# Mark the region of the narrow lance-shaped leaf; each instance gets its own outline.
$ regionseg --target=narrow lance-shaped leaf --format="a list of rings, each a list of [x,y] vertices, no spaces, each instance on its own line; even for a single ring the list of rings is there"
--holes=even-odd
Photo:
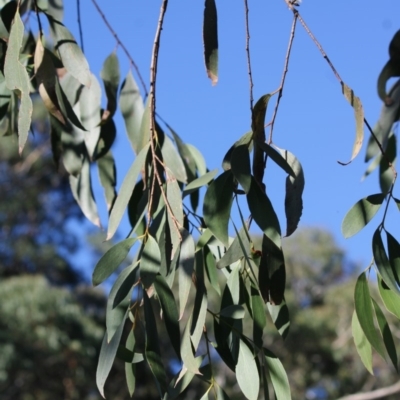
[[[183,192],[183,196],[185,196],[189,194],[194,192],[203,186],[207,185],[214,178],[218,171],[218,169],[215,169],[211,171],[192,181],[187,185],[186,186]]]
[[[163,161],[165,166],[170,169],[177,180],[183,183],[187,183],[187,176],[185,166],[180,156],[178,151],[173,144],[172,140],[164,134],[163,142],[161,151],[162,153]],[[157,132],[161,129],[158,125],[157,127]]]
[[[129,393],[132,398],[136,385],[136,364],[132,363],[126,363],[125,361],[125,375]],[[135,331],[131,330],[128,336],[126,343],[126,348],[132,351],[133,352],[134,351],[135,343],[135,339],[134,332]]]
[[[101,258],[96,265],[93,273],[92,280],[93,285],[97,286],[110,276],[126,258],[131,248],[137,239],[135,238],[128,238],[118,243],[109,249]]]
[[[47,14],[47,15],[52,32],[56,39],[55,48],[58,52],[65,68],[73,76],[84,86],[89,87],[91,83],[92,76],[90,72],[88,63],[82,51],[71,33],[61,22],[56,20],[51,16]]]
[[[217,268],[221,269],[226,267],[241,259],[250,253],[250,242],[248,236],[247,228],[243,226],[223,256],[217,263]],[[242,249],[242,244],[246,251],[245,255]],[[239,240],[243,241],[241,245]]]
[[[110,150],[105,156],[101,158],[97,161],[98,171],[100,179],[100,182],[104,190],[105,197],[107,206],[107,210],[110,211],[113,205],[117,195],[115,188],[116,184],[116,171],[114,158]]]
[[[198,363],[193,353],[191,340],[190,333],[190,328],[192,324],[192,313],[189,318],[183,333],[181,345],[181,351],[180,351],[184,367],[186,367],[187,371],[196,374],[200,374]]]
[[[204,18],[203,27],[204,52],[205,62],[208,77],[212,80],[212,85],[215,85],[218,81],[218,30],[217,11],[216,7],[215,0],[205,0]]]
[[[235,372],[239,386],[246,398],[250,400],[257,400],[260,386],[260,382],[259,375],[253,352],[250,349],[243,340],[240,340],[240,345],[238,359]]]
[[[118,195],[113,207],[111,211],[107,235],[107,240],[111,239],[114,235],[119,225],[123,215],[126,209],[135,186],[139,175],[142,169],[146,159],[148,153],[149,145],[148,143],[142,150],[138,155],[130,168],[127,173],[122,184]]]
[[[356,284],[354,297],[355,303],[355,309],[359,323],[365,335],[369,342],[380,355],[385,359],[385,353],[382,344],[382,339],[377,332],[374,324],[373,311],[371,299],[366,276],[365,272],[359,276]]]
[[[385,155],[380,157],[380,161],[379,178],[380,187],[383,193],[387,193],[392,185],[394,177],[392,168],[389,165],[389,161],[392,166],[395,166],[396,162],[397,150],[397,141],[396,136],[392,133],[389,138],[385,151]]]
[[[394,291],[390,289],[382,279],[382,278],[378,273],[378,286],[381,297],[384,304],[387,310],[394,315],[399,319],[400,319],[400,296],[397,295]]]
[[[302,196],[305,184],[303,169],[298,159],[293,154],[286,150],[280,149],[282,156],[294,174],[290,174],[286,179],[285,209],[286,219],[287,221],[286,236],[290,236],[296,230],[302,215],[303,205]]]
[[[182,318],[188,301],[190,290],[192,283],[192,274],[194,269],[195,255],[195,246],[193,238],[191,234],[186,230],[182,228],[180,232],[182,237],[182,241],[180,254],[179,261],[179,280],[178,278],[179,286],[179,319]]]
[[[25,68],[21,63],[19,59],[24,33],[24,26],[19,14],[19,10],[17,9],[11,28],[10,36],[8,42],[7,50],[4,67],[4,73],[7,87],[11,90],[16,90],[21,100],[18,117],[19,154],[21,154],[27,140],[30,127],[33,107],[30,95],[30,81],[29,76]]]
[[[239,140],[238,140],[232,145],[225,155],[222,164],[222,168],[226,171],[230,170],[231,168],[231,160],[232,154],[236,147],[238,147],[242,145],[244,145],[248,146],[250,152],[252,150],[253,146],[252,139],[253,135],[252,131],[245,133]]]
[[[102,114],[102,119],[105,120],[113,116],[116,110],[117,106],[117,95],[120,78],[120,70],[118,58],[115,52],[112,52],[106,59],[103,64],[103,67],[100,75],[103,81],[106,94],[107,98],[107,107],[106,111]]]
[[[264,349],[265,358],[268,368],[268,372],[275,392],[276,400],[291,400],[291,392],[288,378],[285,370],[279,358],[274,355],[270,350]]]
[[[145,244],[141,255],[140,266],[140,274],[141,280],[145,288],[149,288],[153,283],[160,269],[161,260],[161,256],[160,251],[158,244],[154,238],[149,235]]]
[[[362,329],[358,320],[356,312],[354,311],[352,319],[352,333],[357,351],[364,365],[371,375],[373,375],[372,362],[372,348]]]
[[[251,169],[249,151],[247,145],[240,145],[233,150],[231,157],[231,168],[233,173],[235,177],[246,193],[249,193],[251,185]]]
[[[342,90],[344,95],[346,99],[354,109],[354,113],[356,122],[356,138],[353,147],[351,158],[347,163],[339,162],[342,165],[346,165],[353,161],[353,160],[358,154],[362,146],[364,135],[364,112],[363,107],[361,101],[354,93],[352,89],[348,87],[345,83],[342,83]]]
[[[358,201],[348,212],[344,218],[342,225],[342,233],[345,238],[348,238],[354,235],[364,228],[372,219],[380,208],[385,197],[385,194],[381,193],[371,195]]]
[[[229,243],[228,228],[231,208],[233,200],[233,195],[234,185],[232,171],[226,171],[210,184],[204,197],[203,212],[205,222],[207,226],[217,239],[220,240],[227,248]]]
[[[125,322],[126,314],[127,316],[128,311],[127,311],[123,320],[115,334],[110,342],[107,341],[107,331],[105,334],[103,339],[102,346],[100,352],[98,364],[96,374],[96,383],[99,391],[104,399],[105,398],[104,391],[104,385],[111,369],[116,355],[121,338]]]

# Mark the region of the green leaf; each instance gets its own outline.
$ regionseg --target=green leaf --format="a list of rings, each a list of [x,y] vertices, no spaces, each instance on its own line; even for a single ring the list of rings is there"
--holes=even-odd
[[[134,363],[128,362],[130,363],[125,362],[125,375],[129,393],[131,397],[132,397],[135,390],[136,382],[136,366]],[[131,330],[127,338],[126,344],[126,348],[132,351],[133,352],[135,345],[135,339],[134,332],[135,331]]]
[[[274,355],[270,350],[264,349],[265,358],[270,378],[275,392],[276,400],[291,400],[291,394],[289,382],[286,372],[279,358]]]
[[[397,147],[396,136],[392,133],[389,137],[385,151],[385,156],[380,157],[380,164],[379,177],[380,187],[383,193],[387,193],[390,189],[393,182],[394,177],[392,169],[389,165],[388,160],[394,167],[396,163]]]
[[[98,262],[93,272],[92,279],[93,286],[97,286],[110,276],[119,266],[123,262],[127,256],[131,248],[137,239],[138,238],[128,238],[118,243],[109,249],[101,258]]]
[[[247,228],[243,226],[240,231],[231,244],[223,256],[217,263],[217,268],[221,269],[227,267],[237,261],[241,259],[250,253],[250,245],[249,236],[247,230]],[[243,253],[242,246],[243,245],[246,250],[246,254]],[[240,243],[240,239],[242,242],[242,245]]]
[[[398,371],[397,358],[397,354],[390,327],[384,315],[377,302],[372,298],[371,299],[374,307],[375,313],[378,323],[379,328],[381,332],[386,349],[389,356],[396,370]]]
[[[251,182],[251,168],[250,161],[249,150],[247,145],[241,145],[234,148],[231,157],[231,168],[233,173],[235,177],[246,193],[250,192]]]
[[[122,271],[114,283],[109,294],[108,299],[108,303],[107,307],[111,307],[112,310],[116,307],[125,299],[132,289],[132,288],[138,280],[138,262],[134,262],[129,266]]]
[[[166,328],[173,348],[179,359],[180,357],[180,334],[179,321],[178,323],[179,316],[173,293],[167,284],[163,276],[159,274],[155,277],[154,286],[160,301]]]
[[[107,240],[111,239],[114,235],[118,227],[128,204],[139,175],[142,169],[146,159],[148,153],[149,145],[148,143],[138,155],[130,168],[127,173],[122,183],[119,194],[115,202],[110,214],[108,230],[107,235]]]
[[[4,75],[8,89],[16,91],[21,100],[19,109],[18,122],[19,152],[21,154],[27,140],[30,127],[33,108],[32,102],[30,96],[30,78],[25,68],[21,63],[19,59],[21,50],[24,32],[24,26],[19,14],[19,10],[17,9],[11,28],[4,65]]]
[[[81,84],[87,87],[90,87],[92,78],[93,77],[90,72],[88,63],[81,49],[70,32],[61,22],[56,20],[51,16],[47,14],[52,33],[55,38],[55,48],[58,52],[64,66],[70,74],[76,78]]]
[[[145,325],[145,357],[154,376],[156,384],[160,397],[162,398],[167,389],[165,368],[162,361],[159,345],[160,341],[158,336],[156,323],[151,304],[146,291],[144,289],[143,294],[144,305]]]
[[[233,200],[233,193],[234,187],[233,176],[230,171],[226,171],[210,184],[204,198],[203,210],[204,220],[207,226],[216,238],[222,242],[227,248],[229,244],[228,227],[231,208]]]
[[[289,166],[293,173],[289,175],[286,179],[285,211],[287,223],[286,236],[290,236],[296,230],[302,214],[303,206],[302,196],[305,184],[304,173],[301,165],[297,158],[293,154],[286,150],[280,149],[282,156]]]
[[[391,265],[394,278],[397,285],[400,285],[400,246],[399,242],[388,232],[386,232],[387,236],[388,253],[390,265]]]
[[[382,338],[378,334],[374,324],[372,304],[365,272],[359,276],[356,284],[354,297],[355,301],[355,309],[359,323],[365,335],[369,342],[376,351],[385,359],[385,353],[382,344]]]
[[[290,324],[289,313],[289,309],[284,299],[279,305],[274,305],[270,303],[267,303],[268,310],[271,316],[273,322],[280,335],[285,339],[289,332]]]
[[[200,374],[199,369],[198,363],[193,353],[190,334],[190,330],[192,323],[192,314],[191,314],[185,328],[183,333],[180,352],[182,359],[184,367],[186,367],[188,372],[195,374]]]
[[[145,244],[141,255],[140,264],[140,274],[141,280],[143,284],[146,289],[150,287],[153,283],[160,269],[161,259],[161,255],[159,247],[157,241],[150,235],[148,235],[147,240]]]
[[[241,305],[231,305],[221,310],[219,314],[224,317],[235,319],[243,319],[245,315],[245,308]]]
[[[203,25],[204,56],[207,73],[208,77],[212,80],[212,85],[215,85],[218,81],[218,32],[217,11],[216,7],[215,0],[205,0],[204,18]]]
[[[242,145],[247,145],[249,149],[249,152],[252,148],[252,140],[253,132],[251,131],[246,133],[239,139],[239,140],[234,143],[225,155],[222,164],[222,168],[226,171],[230,170],[231,168],[231,159],[233,152],[234,151],[236,147],[238,147]]]
[[[266,325],[266,312],[264,303],[257,289],[253,286],[251,286],[251,307],[253,315],[253,339],[256,346],[260,348],[263,346],[263,332]]]
[[[243,340],[240,340],[240,345],[238,359],[235,372],[236,372],[236,377],[240,388],[247,399],[252,400],[257,400],[259,391],[260,383],[259,375],[253,352],[250,349]]]
[[[104,189],[104,192],[107,206],[107,210],[110,211],[115,201],[117,195],[115,190],[116,182],[116,170],[114,158],[110,150],[106,155],[101,158],[97,161],[98,171],[101,185]]]
[[[373,239],[372,243],[374,259],[376,265],[379,272],[387,286],[400,296],[400,290],[397,285],[396,278],[393,271],[391,263],[387,255],[382,241],[381,234],[379,228],[378,228],[373,235]],[[391,240],[392,236],[388,233],[387,234],[388,244],[393,245],[393,240]]]
[[[216,291],[219,295],[221,295],[220,284],[219,286],[218,276],[215,259],[213,255],[208,246],[204,246],[204,258],[206,270],[206,273],[209,281],[211,285]]]
[[[390,289],[382,279],[380,275],[378,273],[378,286],[379,290],[382,300],[385,305],[386,309],[394,315],[399,319],[400,319],[400,296],[397,295],[394,291]]]
[[[106,59],[103,64],[103,67],[100,73],[100,75],[103,81],[107,98],[107,105],[106,114],[102,118],[103,120],[113,116],[116,110],[117,106],[117,94],[119,85],[120,77],[120,68],[118,58],[115,52],[112,52]]]
[[[192,283],[192,274],[194,269],[195,255],[195,246],[194,241],[192,236],[189,232],[182,228],[180,232],[181,232],[182,239],[180,255],[179,260],[179,270],[178,268],[179,276],[178,282],[179,284],[179,320],[181,319],[184,313],[187,304]]]
[[[281,232],[278,218],[268,197],[261,189],[253,176],[249,193],[247,195],[247,200],[250,211],[254,220],[267,237],[279,248],[281,247]]]
[[[79,175],[76,177],[72,175],[69,176],[69,180],[71,188],[72,193],[75,199],[79,205],[84,215],[95,225],[99,227],[101,226],[100,220],[98,215],[97,206],[94,198],[91,181],[91,175],[90,162],[86,156],[83,161],[82,168]]]
[[[264,142],[257,142],[257,144],[266,154],[270,158],[281,168],[289,175],[294,178],[298,175],[293,169],[291,164],[293,163],[290,156],[295,157],[291,153],[286,150],[280,149],[278,151],[268,144]]]
[[[241,263],[237,262],[236,264],[232,265],[232,269],[230,273],[226,284],[229,289],[232,301],[229,305],[231,304],[238,305],[240,300],[240,289],[239,272],[241,267]],[[220,306],[223,307],[223,304]]]
[[[370,344],[366,337],[360,324],[355,311],[354,311],[352,319],[352,332],[356,348],[361,360],[368,371],[373,375],[372,362],[372,349]]]
[[[215,169],[211,171],[192,181],[187,185],[186,186],[183,192],[183,196],[187,195],[196,191],[201,187],[207,185],[214,178],[218,171],[218,169]]]
[[[138,87],[133,77],[131,70],[130,69],[122,85],[120,93],[119,106],[125,122],[125,125],[129,140],[136,154],[140,153],[139,147],[141,123],[144,111],[143,99],[142,98]]]
[[[125,323],[126,316],[128,312],[126,310],[125,316],[123,320],[110,342],[108,342],[107,337],[107,331],[105,334],[103,339],[102,346],[100,352],[98,364],[96,374],[96,383],[99,390],[103,398],[105,398],[104,391],[104,385],[111,369],[116,355],[121,338],[123,330]]]
[[[356,122],[356,138],[353,147],[351,158],[348,163],[338,162],[342,165],[346,165],[353,161],[353,160],[358,154],[362,146],[364,135],[364,112],[362,104],[360,100],[354,93],[352,89],[348,87],[345,83],[342,83],[342,91],[346,99],[354,109],[354,113]]]
[[[185,166],[177,150],[168,136],[164,135],[164,139],[161,150],[163,158],[164,164],[166,167],[170,169],[177,180],[183,183],[187,183],[187,176]]]
[[[354,235],[364,228],[372,219],[380,208],[385,197],[385,194],[381,193],[371,195],[358,201],[348,212],[344,218],[342,225],[342,233],[345,238],[348,238]]]

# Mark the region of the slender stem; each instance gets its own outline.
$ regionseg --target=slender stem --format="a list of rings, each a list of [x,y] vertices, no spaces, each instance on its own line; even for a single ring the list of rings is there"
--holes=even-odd
[[[37,0],[34,0],[36,16],[37,16],[39,31],[40,37],[44,36],[43,35],[43,31],[41,22],[39,12],[39,8],[37,2]]]
[[[81,9],[80,0],[77,0],[77,4],[76,2],[77,8],[77,19],[79,31],[80,41],[82,52],[84,52],[84,46],[83,35],[81,19]]]
[[[134,68],[137,74],[144,91],[146,98],[148,94],[148,93],[147,89],[139,69],[133,58],[112,27],[99,6],[96,0],[91,0],[93,4],[103,20],[103,21],[117,42],[124,52],[130,63]]]
[[[288,47],[285,59],[284,67],[282,75],[281,82],[279,87],[273,94],[278,92],[278,96],[273,115],[270,124],[269,122],[270,128],[270,133],[269,137],[268,144],[272,143],[273,130],[281,98],[283,94],[283,91],[286,77],[288,70],[290,56],[293,43],[298,15],[297,13],[294,13],[294,16],[290,35]]]
[[[244,0],[245,14],[245,18],[246,40],[246,46],[247,62],[249,79],[250,97],[250,108],[251,114],[252,116],[253,106],[253,90],[254,84],[253,86],[252,70],[251,66],[250,49],[250,42],[249,21],[249,17],[248,19],[249,13],[248,0]]]

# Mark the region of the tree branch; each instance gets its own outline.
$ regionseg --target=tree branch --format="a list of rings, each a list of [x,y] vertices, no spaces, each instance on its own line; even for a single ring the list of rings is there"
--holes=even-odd
[[[354,394],[342,397],[336,400],[373,400],[383,398],[390,395],[400,392],[400,382],[399,382],[387,387],[371,391],[370,392]]]
[[[248,17],[249,13],[248,2],[247,0],[244,0],[245,14],[245,18],[246,40],[246,44],[247,62],[249,78],[250,98],[250,108],[251,114],[249,115],[252,115],[253,107],[253,85],[254,87],[252,76],[251,60],[250,55],[250,46],[249,41],[250,43],[249,21]]]

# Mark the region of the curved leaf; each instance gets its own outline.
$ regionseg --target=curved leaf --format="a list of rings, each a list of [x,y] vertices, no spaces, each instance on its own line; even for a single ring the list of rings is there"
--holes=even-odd
[[[161,255],[159,247],[157,242],[152,236],[148,235],[147,240],[145,244],[141,255],[140,264],[140,277],[143,284],[146,289],[150,287],[153,283],[160,269],[161,259]]]
[[[98,171],[101,185],[103,186],[108,212],[111,209],[115,201],[117,194],[115,189],[116,183],[116,170],[114,158],[110,150],[106,155],[99,159],[97,162]]]
[[[208,184],[214,178],[218,171],[218,169],[215,169],[207,173],[192,181],[187,185],[186,186],[183,192],[183,196],[187,195],[194,192],[199,189],[199,188]]]
[[[231,168],[231,158],[232,154],[236,147],[238,147],[242,145],[247,145],[249,149],[249,152],[252,148],[252,142],[253,132],[251,131],[246,133],[238,140],[232,145],[225,155],[222,164],[222,168],[226,171],[230,170]]]
[[[388,160],[394,167],[396,163],[397,149],[397,142],[396,135],[392,133],[389,137],[385,151],[385,156],[381,156],[380,160],[379,179],[380,187],[383,193],[388,193],[393,183],[394,177],[392,169],[389,165]]]
[[[251,169],[249,151],[248,146],[244,145],[238,145],[233,151],[231,157],[231,168],[233,173],[235,177],[246,193],[250,192],[251,182]]]
[[[106,94],[107,98],[107,108],[105,112],[102,117],[103,120],[107,119],[113,116],[116,110],[117,106],[117,95],[120,78],[120,70],[118,58],[115,52],[112,52],[106,59],[103,64],[103,67],[100,73],[100,75],[103,81]]]
[[[114,283],[109,294],[108,299],[108,303],[107,307],[111,307],[112,310],[119,305],[127,296],[136,282],[138,281],[138,262],[134,262],[129,266],[122,271]]]
[[[381,297],[384,304],[387,310],[394,315],[399,319],[400,319],[400,296],[397,295],[394,291],[390,289],[382,279],[382,278],[378,273],[378,286]]]
[[[352,332],[356,348],[361,360],[368,371],[373,375],[372,362],[372,349],[370,344],[366,337],[360,324],[355,311],[354,311],[352,319]]]
[[[342,225],[342,233],[345,238],[348,238],[354,235],[364,228],[372,219],[380,208],[385,197],[385,194],[381,193],[371,195],[358,201],[348,212],[344,218]]]
[[[289,382],[286,372],[279,358],[274,355],[270,350],[264,349],[265,358],[268,368],[268,372],[275,392],[276,400],[291,400],[291,394]]]
[[[204,53],[205,63],[208,77],[212,80],[212,85],[215,85],[218,81],[218,32],[217,11],[216,7],[215,0],[205,0],[204,18],[203,27]]]
[[[195,246],[194,241],[192,236],[189,232],[182,228],[181,232],[182,240],[179,261],[179,270],[178,268],[179,276],[178,282],[179,284],[179,320],[181,319],[184,313],[188,299],[192,282],[192,274],[194,269],[195,255]]]
[[[235,371],[237,380],[240,388],[247,399],[252,400],[257,400],[260,386],[260,382],[259,375],[256,363],[253,352],[249,348],[243,340],[240,340],[240,344],[239,351],[238,360]]]
[[[241,305],[231,305],[221,310],[219,314],[224,317],[235,319],[243,319],[245,315],[245,308]]]
[[[186,170],[183,162],[177,150],[168,136],[164,135],[164,140],[161,151],[163,157],[164,165],[170,169],[177,180],[186,184],[187,180]]]
[[[224,255],[217,263],[217,268],[221,269],[226,267],[241,259],[250,253],[250,245],[249,236],[246,227],[242,227],[237,236],[236,236]],[[248,253],[246,254],[243,253],[242,244]],[[240,240],[243,241],[241,246]]]

